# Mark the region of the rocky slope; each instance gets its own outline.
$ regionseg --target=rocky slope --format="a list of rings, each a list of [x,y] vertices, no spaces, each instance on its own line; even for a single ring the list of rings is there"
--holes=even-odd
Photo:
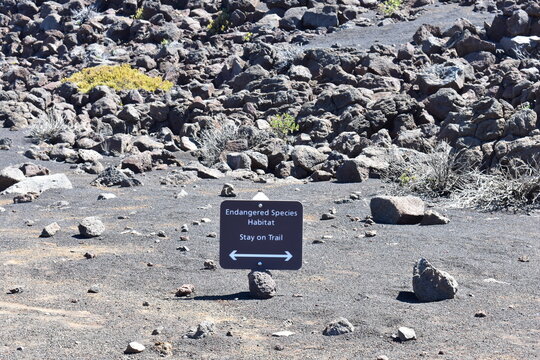
[[[101,170],[97,160],[80,157],[80,149],[131,157],[123,166],[142,173],[160,164],[177,165],[172,151],[197,151],[205,165],[217,167],[221,172],[239,169],[317,180],[334,178],[345,164],[340,181],[358,181],[354,173],[365,173],[384,164],[373,165],[370,159],[380,159],[391,146],[424,151],[443,139],[462,152],[464,159],[486,167],[518,158],[529,162],[540,151],[538,122],[540,87],[538,44],[540,9],[536,1],[477,2],[477,8],[499,11],[491,23],[479,28],[464,18],[445,28],[422,24],[410,43],[394,46],[374,43],[367,49],[342,47],[291,49],[281,44],[305,43],[318,34],[337,33],[350,27],[415,19],[428,1],[418,1],[384,19],[373,15],[374,1],[203,1],[199,2],[155,1],[100,1],[92,3],[80,1],[4,1],[0,6],[0,31],[3,35],[1,65],[0,120],[6,128],[23,129],[46,118],[48,109],[54,108],[69,125],[47,144],[29,151],[28,157],[91,163],[82,168],[95,173]],[[59,81],[88,66],[127,63],[153,76],[162,76],[176,85],[169,92],[118,91],[100,86],[83,95],[74,84]],[[276,114],[291,114],[300,126],[291,138],[282,140],[269,131],[268,121]],[[227,129],[220,154],[210,154],[200,135],[213,129]],[[126,136],[153,133],[154,138]]]

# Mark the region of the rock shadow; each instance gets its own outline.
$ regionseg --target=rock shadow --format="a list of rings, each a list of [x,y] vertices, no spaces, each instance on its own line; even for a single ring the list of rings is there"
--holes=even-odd
[[[192,298],[193,300],[204,301],[228,300],[259,300],[254,298],[249,294],[251,293],[247,291],[245,292],[240,292],[232,294],[218,295],[212,295],[196,296]]]
[[[407,291],[400,291],[397,297],[396,296],[396,300],[407,303],[422,303],[416,296],[414,293],[415,292]]]

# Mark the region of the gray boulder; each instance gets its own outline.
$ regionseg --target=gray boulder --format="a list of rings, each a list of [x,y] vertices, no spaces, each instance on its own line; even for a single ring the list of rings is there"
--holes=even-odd
[[[465,76],[463,68],[458,66],[446,66],[442,64],[435,64],[427,69],[416,78],[421,91],[427,94],[432,94],[442,88],[451,88],[455,90],[459,90],[463,88],[465,80]]]
[[[421,222],[424,216],[424,202],[420,198],[413,196],[397,197],[399,196],[379,196],[371,199],[370,206],[373,219],[376,223],[395,224],[417,224]]]
[[[249,288],[251,296],[258,299],[268,299],[274,297],[276,294],[276,284],[274,280],[269,272],[253,271],[248,274]]]
[[[98,186],[104,186],[108,187],[118,185],[125,187],[138,186],[143,184],[138,180],[133,178],[129,178],[126,174],[119,170],[115,167],[111,166],[102,171],[98,176],[98,177],[91,182],[91,185]]]
[[[304,14],[302,18],[302,22],[304,27],[308,28],[331,27],[335,27],[339,25],[339,21],[335,6],[323,6],[321,7],[317,7],[307,10]]]
[[[243,169],[251,169],[252,162],[250,157],[247,154],[243,153],[236,152],[232,152],[227,154],[227,164],[232,170]]]
[[[56,222],[54,222],[44,227],[40,236],[41,237],[51,237],[55,235],[61,228]]]
[[[459,112],[466,104],[465,100],[453,89],[449,88],[442,88],[432,95],[427,98],[425,104],[426,110],[434,117],[438,120],[444,120],[449,112]]]
[[[448,218],[437,212],[433,210],[427,210],[424,214],[424,216],[421,222],[420,221],[420,225],[444,225],[449,223],[450,222],[449,218]]]
[[[187,337],[194,339],[202,339],[214,333],[215,331],[215,323],[212,321],[203,321],[202,323],[198,324],[196,329],[194,329],[187,334]]]
[[[102,235],[105,230],[105,227],[101,221],[96,217],[85,217],[80,223],[78,227],[81,236],[88,238],[95,237]]]
[[[355,159],[347,159],[337,168],[336,173],[336,178],[338,182],[345,183],[361,182],[369,178],[369,170],[361,160]]]
[[[345,318],[341,317],[333,321],[327,325],[323,331],[323,335],[328,336],[335,336],[353,332],[354,330],[354,326]]]
[[[526,11],[519,9],[513,13],[511,17],[508,19],[506,23],[508,31],[512,36],[521,35],[527,35],[529,27],[529,17]]]
[[[415,264],[413,271],[413,281],[412,279],[413,290],[417,298],[421,301],[428,302],[445,300],[446,299],[453,299],[458,290],[458,283],[451,275],[446,272],[434,268],[426,259],[422,258]]]
[[[313,172],[315,167],[319,164],[323,162],[327,159],[327,155],[314,148],[310,146],[304,145],[299,145],[294,147],[292,154],[292,159],[295,166],[298,166],[309,172]]]
[[[505,132],[512,135],[520,137],[523,136],[528,136],[530,133],[532,131],[538,127],[538,121],[536,112],[530,109],[526,109],[515,112],[510,118],[506,124]]]

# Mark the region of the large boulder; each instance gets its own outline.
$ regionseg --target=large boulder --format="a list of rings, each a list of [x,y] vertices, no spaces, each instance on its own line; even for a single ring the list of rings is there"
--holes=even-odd
[[[439,270],[431,265],[428,260],[421,258],[415,265],[413,271],[413,281],[412,279],[413,290],[417,298],[421,301],[428,302],[445,300],[446,299],[453,299],[458,290],[458,283],[451,275],[446,272]]]
[[[38,176],[27,178],[15,184],[4,190],[1,194],[12,194],[14,193],[19,194],[34,193],[38,193],[38,194],[50,189],[72,189],[72,185],[66,175],[62,173],[58,174],[43,176]]]
[[[268,299],[274,297],[276,294],[276,284],[274,280],[269,272],[257,271],[253,271],[248,274],[249,289],[251,296],[258,299]]]
[[[417,224],[421,222],[424,216],[424,202],[420,198],[412,196],[399,197],[397,196],[378,196],[371,199],[370,204],[371,211],[374,221],[378,223],[391,224]]]
[[[370,171],[361,160],[355,159],[347,159],[336,169],[336,178],[338,182],[345,183],[361,182],[369,178]]]
[[[304,145],[299,145],[294,147],[294,149],[292,153],[292,157],[294,165],[300,167],[309,172],[313,172],[315,170],[315,166],[323,162],[327,159],[327,155],[314,148],[310,146]]]
[[[302,21],[304,27],[308,28],[331,27],[335,27],[339,25],[339,21],[336,9],[334,6],[324,6],[320,7],[316,7],[308,10],[303,14]]]
[[[449,88],[442,88],[432,95],[427,98],[425,104],[426,109],[432,116],[438,120],[444,120],[449,112],[459,112],[466,104],[465,100],[453,89]]]
[[[450,66],[446,66],[442,64],[435,64],[418,75],[417,81],[421,91],[427,94],[432,94],[443,88],[451,88],[455,90],[459,90],[463,88],[465,81],[465,76],[463,68],[455,65]]]

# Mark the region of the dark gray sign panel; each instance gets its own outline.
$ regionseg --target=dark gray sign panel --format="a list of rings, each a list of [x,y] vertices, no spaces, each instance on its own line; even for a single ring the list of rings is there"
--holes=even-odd
[[[227,269],[260,269],[299,270],[302,265],[303,211],[302,203],[294,201],[256,201],[230,200],[222,202],[220,212],[220,267]]]

